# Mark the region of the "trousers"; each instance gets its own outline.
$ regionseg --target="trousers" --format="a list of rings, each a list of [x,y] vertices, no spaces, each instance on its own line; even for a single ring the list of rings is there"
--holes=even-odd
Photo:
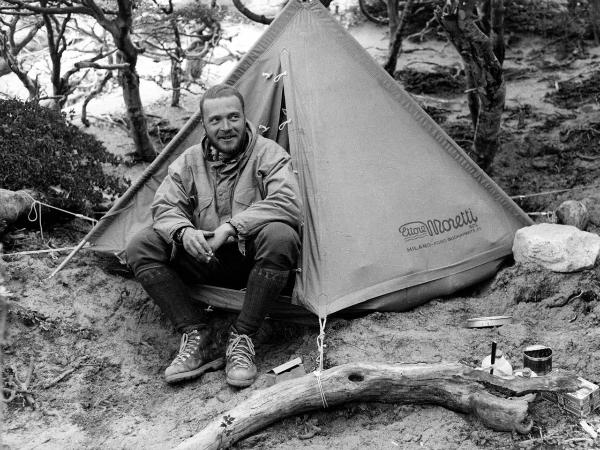
[[[178,331],[185,332],[204,326],[207,320],[206,314],[192,301],[188,286],[198,283],[234,289],[246,289],[243,306],[235,324],[237,331],[243,334],[251,334],[257,331],[269,310],[270,305],[277,299],[287,284],[297,264],[300,248],[300,238],[295,229],[282,222],[271,222],[246,241],[246,255],[241,254],[236,243],[226,243],[215,252],[215,257],[209,262],[198,261],[181,247],[168,242],[150,226],[137,233],[130,242],[126,250],[128,264],[148,294],[167,316]]]

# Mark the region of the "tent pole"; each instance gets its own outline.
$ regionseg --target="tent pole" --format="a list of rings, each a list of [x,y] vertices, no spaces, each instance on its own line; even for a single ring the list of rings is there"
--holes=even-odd
[[[87,235],[71,252],[60,264],[51,274],[47,279],[49,279],[56,275],[75,255],[88,241],[87,240]]]

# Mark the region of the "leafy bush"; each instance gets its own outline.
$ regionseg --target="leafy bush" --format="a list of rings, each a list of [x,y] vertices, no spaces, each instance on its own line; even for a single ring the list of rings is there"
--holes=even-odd
[[[32,189],[44,195],[48,203],[61,208],[80,213],[89,213],[92,208],[104,200],[104,194],[113,197],[121,193],[123,189],[117,178],[104,174],[102,167],[103,163],[117,163],[116,158],[107,152],[102,143],[92,136],[81,131],[74,125],[67,123],[64,114],[41,106],[33,102],[24,103],[17,100],[0,100],[0,188],[12,190]]]

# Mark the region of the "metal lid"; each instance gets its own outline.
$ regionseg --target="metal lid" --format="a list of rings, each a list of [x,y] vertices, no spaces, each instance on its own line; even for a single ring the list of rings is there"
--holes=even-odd
[[[512,316],[490,316],[488,317],[479,317],[468,319],[466,323],[466,328],[477,328],[494,327],[512,323]]]

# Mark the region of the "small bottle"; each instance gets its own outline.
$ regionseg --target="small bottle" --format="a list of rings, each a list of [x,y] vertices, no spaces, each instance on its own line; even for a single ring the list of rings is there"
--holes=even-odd
[[[513,376],[513,371],[512,366],[508,360],[504,356],[502,351],[498,350],[496,354],[495,362],[493,366],[493,374],[501,376]],[[487,355],[482,361],[481,368],[488,371],[491,367],[491,355]]]

